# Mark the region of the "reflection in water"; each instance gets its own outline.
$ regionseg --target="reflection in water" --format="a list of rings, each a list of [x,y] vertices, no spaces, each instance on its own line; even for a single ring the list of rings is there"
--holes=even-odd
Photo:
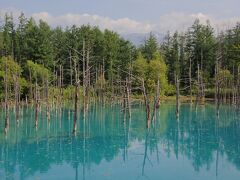
[[[35,124],[33,111],[30,106],[22,109],[22,115],[24,118],[19,121],[19,127],[15,126],[14,113],[10,113],[11,125],[8,135],[0,134],[0,179],[87,179],[158,179],[161,177],[164,179],[215,179],[238,179],[240,174],[240,131],[239,112],[235,111],[232,107],[225,106],[220,108],[220,114],[218,118],[216,114],[214,105],[199,106],[197,110],[190,105],[182,104],[179,120],[176,120],[175,113],[175,106],[170,104],[166,104],[161,106],[160,110],[153,125],[147,130],[145,127],[145,116],[144,109],[140,106],[133,107],[131,119],[124,120],[124,115],[119,109],[121,108],[117,106],[112,107],[96,105],[92,106],[87,113],[80,112],[81,117],[78,123],[79,130],[76,136],[72,136],[73,117],[73,113],[70,109],[52,110],[50,124],[46,119],[44,108],[39,115],[39,123],[37,132],[33,125]],[[0,128],[4,129],[4,122],[0,121]],[[1,119],[3,119],[3,112],[1,112]]]

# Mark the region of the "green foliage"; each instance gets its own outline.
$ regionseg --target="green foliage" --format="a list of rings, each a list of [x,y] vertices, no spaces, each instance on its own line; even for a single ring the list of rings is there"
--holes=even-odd
[[[154,34],[150,33],[149,38],[145,40],[144,45],[141,46],[140,50],[142,53],[144,58],[146,58],[148,60],[152,60],[154,57],[154,53],[158,51],[158,43],[156,37],[155,38]]]
[[[172,36],[169,32],[163,42],[160,48],[168,68],[168,79],[170,84],[175,84],[175,78],[177,74],[180,80],[180,85],[184,90],[181,92],[184,94],[189,94],[189,89],[185,88],[190,86],[189,78],[189,74],[191,70],[192,88],[196,85],[197,77],[197,69],[199,65],[205,87],[210,87],[214,86],[214,80],[216,60],[220,57],[224,57],[223,50],[219,53],[217,52],[217,39],[214,35],[214,31],[208,20],[205,24],[201,24],[198,18],[191,27],[185,32],[181,33],[175,32]],[[220,62],[223,62],[222,58]],[[219,54],[223,53],[222,55]]]
[[[232,73],[237,72],[238,66],[240,63],[240,23],[237,23],[236,26],[231,29],[228,30],[225,34],[221,34],[220,38],[219,36],[219,41],[218,46],[222,47],[221,48],[222,53],[221,54],[222,56],[221,61],[222,61],[225,68],[229,69]]]
[[[140,52],[137,59],[134,64],[134,73],[137,77],[142,78],[145,80],[146,84],[146,88],[147,88],[149,92],[154,92],[158,80],[159,78],[160,84],[161,92],[163,95],[165,91],[168,86],[167,75],[167,67],[162,58],[158,52],[155,52],[152,59],[148,62],[146,59],[144,59]]]
[[[232,86],[233,76],[229,70],[220,70],[216,75],[216,77],[215,77],[220,84],[221,87],[228,88],[232,88]]]
[[[40,80],[42,80],[42,83],[46,80],[50,78],[51,76],[51,74],[49,70],[42,65],[40,64],[35,63],[30,60],[28,60],[27,63],[27,68],[31,74],[33,80],[35,80],[35,81],[39,79]]]
[[[169,83],[166,87],[165,91],[165,95],[168,96],[172,96],[176,94],[176,87],[174,85],[170,84]]]
[[[168,67],[168,77],[169,81],[171,84],[175,84],[175,76],[178,75],[178,77],[185,77],[188,70],[187,53],[185,48],[186,44],[186,37],[182,34],[180,34],[177,32],[176,31],[172,37],[169,32],[165,38],[165,42],[162,44],[161,49],[162,54],[163,52],[163,56]]]
[[[22,71],[21,67],[12,59],[13,58],[9,56],[7,57],[2,57],[0,60],[0,75],[4,80],[5,76],[5,70],[7,67],[7,79],[9,84],[14,84],[15,80],[16,80],[16,76],[21,75]]]
[[[113,81],[116,77],[117,68],[115,65],[117,60],[117,56],[119,45],[119,41],[118,34],[108,30],[105,30],[104,35],[104,44],[105,42],[104,48],[105,46],[104,50],[105,62],[106,63],[107,75],[108,80],[112,83]]]
[[[28,85],[27,81],[22,77],[21,76],[23,70],[22,69],[19,64],[15,62],[11,56],[6,56],[8,57],[2,57],[0,60],[0,71],[1,85],[5,84],[3,83],[5,82],[4,80],[7,75],[7,84],[13,89],[17,80],[17,78],[19,78],[20,92],[23,93],[23,91]],[[3,91],[3,86],[2,86],[0,90]],[[2,93],[1,98],[3,95]],[[6,70],[7,68],[7,72]]]
[[[165,63],[159,53],[155,53],[153,58],[154,59],[149,62],[148,73],[148,79],[150,79],[154,81],[156,83],[159,78],[161,90],[162,95],[164,93],[168,85],[167,76],[167,67]]]
[[[12,55],[10,56],[14,56],[14,51],[13,47],[14,39],[14,29],[13,18],[12,14],[10,15],[6,13],[5,16],[5,18],[3,30],[3,51],[5,56]]]
[[[186,46],[187,46],[189,56],[191,57],[193,64],[193,68],[194,66],[193,72],[197,72],[197,65],[199,64],[201,69],[212,76],[214,75],[215,62],[216,58],[216,40],[214,36],[214,30],[211,26],[208,20],[207,25],[202,25],[199,20],[196,20],[192,27],[190,29],[188,33],[187,42]]]
[[[147,78],[147,74],[148,64],[146,60],[146,58],[145,60],[141,53],[139,53],[137,58],[135,62],[134,63],[134,74],[141,78],[147,79],[145,78]]]

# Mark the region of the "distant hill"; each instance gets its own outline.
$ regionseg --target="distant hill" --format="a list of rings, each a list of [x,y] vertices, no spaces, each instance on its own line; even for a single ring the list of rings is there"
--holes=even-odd
[[[128,40],[134,44],[134,45],[138,46],[142,44],[143,42],[144,44],[144,40],[148,37],[150,33],[132,33],[128,34],[121,34],[121,35],[124,39]],[[156,37],[159,43],[161,43],[162,42],[165,35],[161,33],[156,32],[152,32]]]

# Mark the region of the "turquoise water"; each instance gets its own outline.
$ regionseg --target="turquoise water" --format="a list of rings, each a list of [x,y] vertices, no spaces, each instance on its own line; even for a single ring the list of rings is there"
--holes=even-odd
[[[119,106],[92,106],[84,118],[83,112],[80,112],[81,116],[78,122],[78,132],[76,136],[72,136],[73,119],[73,112],[68,117],[68,109],[63,109],[62,113],[55,110],[51,112],[51,121],[49,125],[46,120],[44,111],[40,114],[38,131],[34,127],[34,111],[30,108],[24,108],[22,111],[22,118],[18,127],[15,125],[14,112],[11,113],[11,119],[10,130],[7,136],[3,135],[4,123],[3,111],[0,116],[0,127],[1,131],[0,136],[0,179],[17,179],[58,180],[62,179],[109,180],[161,179],[168,180],[210,180],[214,179],[221,180],[240,180],[240,117],[235,109],[227,106],[221,107],[219,119],[216,114],[214,105],[207,105],[196,109],[186,104],[181,105],[181,113],[178,121],[175,117],[175,105],[167,104],[163,104],[160,108],[154,126],[147,130],[146,126],[144,108],[137,105],[133,107],[131,120],[127,119],[124,124],[124,116]]]

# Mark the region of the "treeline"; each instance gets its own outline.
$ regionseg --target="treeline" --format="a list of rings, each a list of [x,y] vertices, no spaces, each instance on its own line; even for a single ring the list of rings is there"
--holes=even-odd
[[[185,32],[176,32],[171,36],[169,32],[163,42],[160,48],[166,63],[168,66],[168,79],[171,84],[174,84],[177,75],[180,79],[180,85],[183,89],[182,93],[190,95],[193,93],[203,98],[207,96],[212,98],[217,95],[221,96],[221,100],[225,101],[230,98],[234,104],[236,101],[236,96],[239,95],[239,74],[240,52],[240,24],[238,23],[232,28],[225,31],[217,32],[211,26],[209,22],[204,25],[199,22],[197,19],[192,26]]]
[[[235,104],[238,98],[240,86],[239,77],[240,47],[240,24],[226,31],[217,33],[211,26],[209,22],[202,24],[197,19],[194,23],[186,32],[167,33],[163,42],[160,45],[152,33],[148,37],[140,47],[136,47],[130,42],[124,39],[117,33],[107,30],[102,31],[97,27],[92,27],[88,25],[84,25],[80,27],[74,26],[63,29],[59,27],[53,29],[45,22],[41,20],[37,23],[33,18],[27,19],[22,12],[15,25],[12,15],[6,14],[2,19],[0,34],[0,53],[1,59],[0,66],[2,83],[0,89],[2,100],[10,99],[26,100],[31,101],[38,96],[45,98],[49,96],[60,101],[66,98],[73,98],[73,87],[79,82],[79,88],[84,96],[109,97],[113,98],[119,95],[128,97],[127,92],[138,94],[153,95],[159,100],[160,94],[171,95],[190,95],[192,101],[194,94],[198,100],[204,100],[204,97],[220,97],[224,100],[231,99]]]
[[[26,84],[27,88],[22,87],[22,97],[27,97],[31,98],[31,88],[36,80],[43,80],[45,75],[44,72],[48,73],[49,78],[49,84],[61,87],[66,87],[75,83],[76,79],[74,66],[76,66],[79,79],[81,79],[81,85],[84,77],[90,86],[100,84],[103,86],[105,82],[98,82],[101,74],[103,78],[112,85],[115,83],[117,78],[125,79],[127,69],[135,57],[136,49],[131,43],[121,38],[117,33],[107,30],[103,32],[97,27],[83,26],[79,27],[73,26],[64,30],[59,27],[53,29],[46,23],[40,20],[37,24],[33,18],[26,19],[22,13],[19,19],[19,23],[15,25],[12,17],[6,14],[0,33],[0,47],[1,57],[8,57],[8,61],[12,61],[16,62],[20,69],[21,75],[27,82]]]

